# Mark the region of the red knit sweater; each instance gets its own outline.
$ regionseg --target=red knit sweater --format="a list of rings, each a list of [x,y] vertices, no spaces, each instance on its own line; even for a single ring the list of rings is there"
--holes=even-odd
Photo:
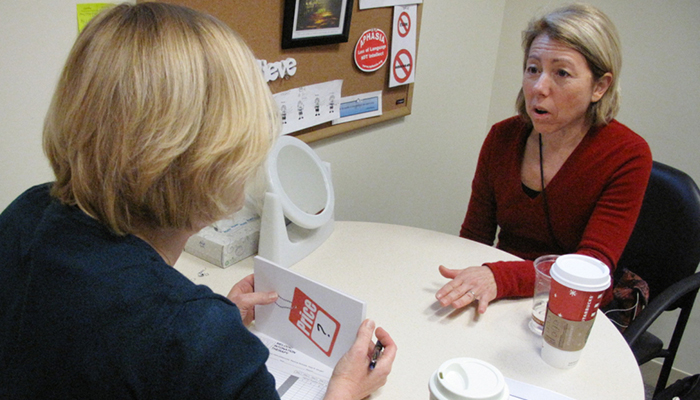
[[[497,247],[529,261],[515,262],[486,262],[494,274],[498,290],[497,298],[532,296],[535,276],[532,260],[541,255],[579,253],[597,258],[614,270],[637,219],[652,166],[652,156],[648,145],[644,139],[616,120],[603,127],[591,129],[546,187],[547,200],[554,239],[547,225],[542,193],[531,199],[523,190],[520,176],[521,166],[526,141],[531,129],[518,117],[512,117],[493,126],[481,149],[467,213],[459,235],[492,246],[499,226]],[[607,304],[612,298],[612,287],[605,296],[603,304]]]

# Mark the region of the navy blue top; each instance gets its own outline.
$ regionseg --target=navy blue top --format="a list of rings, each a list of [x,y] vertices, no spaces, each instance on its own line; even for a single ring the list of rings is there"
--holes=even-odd
[[[197,286],[166,263],[150,245],[133,235],[118,236],[77,208],[63,205],[49,195],[50,183],[28,189],[0,215],[0,398],[27,399],[167,398],[172,399],[278,399],[272,375],[265,369],[268,350],[242,323],[239,310],[232,302],[203,286]]]

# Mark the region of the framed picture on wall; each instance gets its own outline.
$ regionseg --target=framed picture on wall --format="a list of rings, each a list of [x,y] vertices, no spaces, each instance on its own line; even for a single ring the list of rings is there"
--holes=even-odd
[[[285,4],[282,39],[282,49],[348,42],[353,0],[285,0]]]

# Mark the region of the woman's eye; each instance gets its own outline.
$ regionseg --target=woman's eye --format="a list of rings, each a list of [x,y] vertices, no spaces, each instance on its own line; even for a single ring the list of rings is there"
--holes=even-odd
[[[558,70],[557,73],[558,76],[561,77],[567,77],[571,75],[565,70]]]
[[[526,72],[530,74],[534,74],[538,73],[538,71],[537,67],[533,66],[529,66],[526,68]]]

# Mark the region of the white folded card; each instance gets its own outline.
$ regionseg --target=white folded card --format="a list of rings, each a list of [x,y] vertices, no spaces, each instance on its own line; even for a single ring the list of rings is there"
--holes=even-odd
[[[257,255],[254,260],[255,290],[259,292],[277,291],[279,298],[274,304],[255,307],[255,330],[286,344],[299,351],[333,368],[338,361],[350,348],[355,340],[358,329],[366,315],[366,303],[327,286],[307,278],[289,269],[283,268]]]

